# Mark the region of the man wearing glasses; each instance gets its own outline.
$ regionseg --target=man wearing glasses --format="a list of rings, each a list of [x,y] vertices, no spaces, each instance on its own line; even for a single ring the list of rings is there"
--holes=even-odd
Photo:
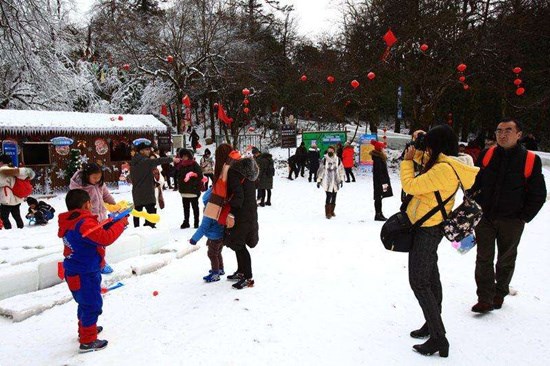
[[[531,221],[537,214],[545,202],[547,193],[540,158],[527,151],[519,142],[522,135],[522,127],[518,121],[508,117],[498,124],[496,131],[497,147],[487,149],[480,154],[477,164],[481,169],[471,190],[483,210],[483,217],[475,230],[477,245],[477,254],[475,274],[477,289],[478,303],[471,308],[473,312],[484,313],[501,308],[505,297],[509,292],[509,285],[513,275],[517,254],[517,250],[525,224]],[[494,259],[495,255],[495,241],[498,252],[495,272]],[[526,170],[526,164],[531,165]]]

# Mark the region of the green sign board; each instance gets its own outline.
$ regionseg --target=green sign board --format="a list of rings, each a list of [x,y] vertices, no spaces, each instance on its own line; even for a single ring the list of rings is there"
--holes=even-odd
[[[312,143],[315,142],[317,146],[320,150],[323,155],[330,145],[336,147],[337,144],[340,143],[344,144],[347,140],[347,131],[323,131],[321,132],[303,132],[302,136],[302,140],[305,144],[305,146],[308,150],[310,148]]]

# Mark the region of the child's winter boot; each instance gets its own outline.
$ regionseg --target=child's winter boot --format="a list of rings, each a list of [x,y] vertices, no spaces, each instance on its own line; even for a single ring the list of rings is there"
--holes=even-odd
[[[108,341],[106,340],[101,340],[97,339],[94,341],[89,343],[81,344],[79,350],[80,353],[85,353],[103,350],[107,347]]]
[[[207,282],[215,282],[220,280],[219,271],[213,271],[208,275],[202,278]]]

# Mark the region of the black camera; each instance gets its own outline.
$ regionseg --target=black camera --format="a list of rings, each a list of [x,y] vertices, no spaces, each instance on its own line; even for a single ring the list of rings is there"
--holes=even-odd
[[[406,144],[406,148],[413,146],[416,150],[425,151],[426,147],[426,143],[425,139],[426,135],[425,133],[420,133],[414,141],[410,141],[410,142]]]

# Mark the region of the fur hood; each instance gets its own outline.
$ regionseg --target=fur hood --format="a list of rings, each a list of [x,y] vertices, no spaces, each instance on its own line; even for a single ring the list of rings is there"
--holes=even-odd
[[[387,155],[382,151],[375,150],[371,150],[370,153],[371,156],[375,157],[379,157],[385,161],[387,160]]]
[[[259,175],[259,168],[256,162],[253,158],[243,158],[236,161],[231,165],[231,168],[241,174],[242,176],[251,181],[256,181]]]

